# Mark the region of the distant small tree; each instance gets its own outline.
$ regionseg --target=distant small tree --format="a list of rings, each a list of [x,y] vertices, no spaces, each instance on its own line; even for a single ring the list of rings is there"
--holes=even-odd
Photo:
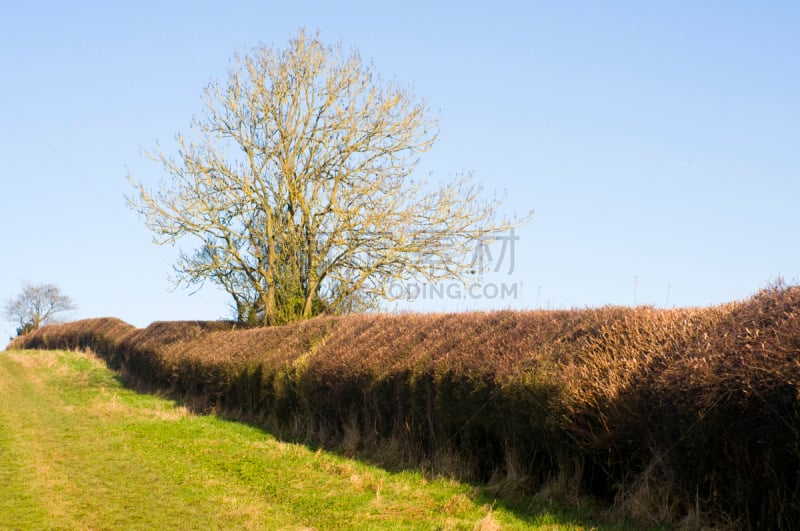
[[[22,292],[15,298],[8,301],[5,306],[5,315],[7,319],[18,324],[17,335],[23,335],[38,329],[44,324],[51,322],[56,314],[77,309],[71,298],[66,295],[55,284],[42,284],[36,285],[23,283]]]

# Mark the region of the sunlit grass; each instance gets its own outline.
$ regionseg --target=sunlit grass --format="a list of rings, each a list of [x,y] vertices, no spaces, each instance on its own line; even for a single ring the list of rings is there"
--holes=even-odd
[[[373,529],[394,528],[421,529],[578,529],[591,527],[585,513],[554,511],[542,499],[512,507],[495,501],[482,490],[447,479],[430,480],[418,471],[393,473],[336,455],[277,440],[260,429],[210,416],[196,416],[172,401],[124,389],[99,360],[85,354],[29,351],[0,353],[0,484],[0,528],[23,529],[65,528],[70,529],[253,529]]]

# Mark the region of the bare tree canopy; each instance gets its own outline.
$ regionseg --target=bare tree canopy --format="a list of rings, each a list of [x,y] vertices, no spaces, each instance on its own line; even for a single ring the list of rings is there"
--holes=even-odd
[[[179,150],[176,158],[159,150],[147,154],[162,164],[168,178],[154,191],[128,177],[137,190],[128,203],[142,215],[158,244],[174,244],[188,236],[198,244],[191,253],[183,251],[175,267],[179,284],[192,285],[212,281],[230,293],[238,319],[243,323],[268,325],[309,317],[323,311],[345,312],[369,309],[388,296],[387,288],[392,281],[418,277],[428,280],[461,279],[470,271],[469,250],[477,238],[487,239],[513,226],[511,221],[494,222],[498,201],[482,201],[480,188],[467,177],[439,185],[410,177],[421,153],[429,150],[437,138],[438,120],[430,116],[427,106],[408,90],[382,80],[354,51],[345,53],[340,45],[328,46],[302,29],[283,50],[261,46],[236,57],[224,83],[212,83],[206,88],[204,114],[191,123],[192,138],[178,135]]]
[[[71,298],[61,292],[60,288],[53,284],[27,284],[23,285],[21,293],[15,298],[8,301],[5,307],[5,317],[11,321],[15,322],[20,326],[17,330],[18,336],[35,330],[52,321],[55,315],[59,313],[75,310],[76,307]]]

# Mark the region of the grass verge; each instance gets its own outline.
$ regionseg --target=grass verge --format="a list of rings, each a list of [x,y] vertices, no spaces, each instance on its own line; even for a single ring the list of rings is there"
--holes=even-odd
[[[0,529],[250,529],[386,529],[569,529],[612,528],[595,525],[592,506],[566,509],[537,496],[512,505],[494,501],[487,491],[446,479],[430,479],[415,471],[392,472],[302,445],[283,442],[257,428],[211,416],[196,416],[175,402],[125,389],[104,363],[87,354],[58,351],[6,351],[0,355]]]

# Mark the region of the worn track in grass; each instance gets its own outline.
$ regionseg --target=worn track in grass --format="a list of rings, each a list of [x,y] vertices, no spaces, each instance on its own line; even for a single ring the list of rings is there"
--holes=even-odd
[[[352,528],[483,529],[516,528],[575,529],[592,527],[583,513],[550,512],[543,502],[514,510],[492,501],[484,492],[448,479],[427,480],[418,472],[393,473],[301,445],[285,443],[258,429],[212,416],[197,416],[173,402],[124,388],[102,362],[89,355],[57,351],[7,351],[0,354],[0,529],[249,529],[333,529]]]

